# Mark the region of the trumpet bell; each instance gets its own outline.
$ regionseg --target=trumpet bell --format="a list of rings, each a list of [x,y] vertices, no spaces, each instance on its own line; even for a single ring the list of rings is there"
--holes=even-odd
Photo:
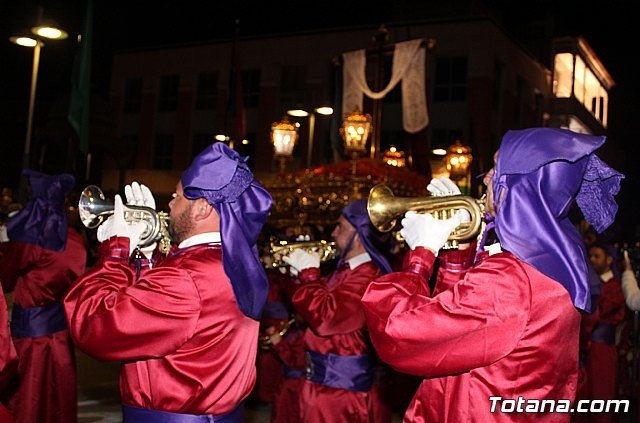
[[[471,221],[458,226],[449,237],[450,248],[455,248],[458,242],[466,242],[478,236],[482,227],[483,209],[481,202],[469,196],[459,195],[436,197],[395,197],[390,188],[383,184],[378,184],[370,190],[367,207],[369,217],[374,227],[382,232],[390,232],[396,225],[396,221],[408,211],[413,211],[432,214],[437,219],[446,219],[452,217],[456,210],[461,209],[467,210],[471,217]]]
[[[94,185],[89,185],[81,193],[78,206],[79,216],[84,226],[90,229],[98,227],[113,211],[113,203],[106,200],[102,190],[98,187]]]
[[[161,240],[161,250],[164,252],[170,248],[170,241],[168,235],[168,224],[169,218],[167,214],[162,212],[156,212],[154,209],[142,206],[128,205],[124,205],[124,217],[127,222],[141,222],[145,224],[145,229],[142,234],[138,247],[145,247]],[[93,185],[89,185],[82,192],[79,199],[78,208],[80,219],[84,226],[90,229],[96,228],[114,213],[114,205],[112,201],[107,201],[102,190],[97,186]]]

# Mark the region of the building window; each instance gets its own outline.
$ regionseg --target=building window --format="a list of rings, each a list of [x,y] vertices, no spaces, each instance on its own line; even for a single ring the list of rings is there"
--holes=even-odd
[[[579,55],[575,55],[571,53],[557,53],[554,58],[553,85],[554,94],[556,98],[568,98],[572,96],[578,100],[593,116],[600,120],[605,127],[607,126],[607,119],[608,93],[586,62]]]
[[[466,101],[467,59],[464,57],[442,57],[437,60],[436,65],[436,73],[434,89],[434,101],[438,101],[442,102],[449,101]]]
[[[242,72],[243,94],[244,92],[244,104],[246,108],[253,108],[258,107],[259,103],[260,93],[260,69],[254,69],[252,70],[246,70]]]
[[[218,72],[207,72],[205,73],[199,73],[198,76],[197,88],[196,107],[197,110],[207,110],[214,109],[216,104],[217,96]]]
[[[306,77],[306,66],[284,66],[282,69],[280,87],[280,102],[283,106],[292,108],[305,103]]]
[[[125,84],[124,97],[124,107],[123,109],[124,113],[139,113],[141,109],[142,93],[142,78],[131,78],[126,80]]]
[[[169,112],[177,110],[179,75],[169,75],[161,77],[160,82],[160,91],[159,96],[158,111],[163,112]]]
[[[172,161],[174,141],[174,136],[171,134],[160,134],[156,136],[156,140],[154,148],[153,164],[153,168],[157,170],[170,170],[172,167]]]

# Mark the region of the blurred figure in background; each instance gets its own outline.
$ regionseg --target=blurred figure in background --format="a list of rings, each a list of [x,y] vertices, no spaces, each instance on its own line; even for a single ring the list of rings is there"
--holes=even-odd
[[[49,175],[26,169],[23,174],[29,181],[29,199],[22,209],[9,219],[7,226],[8,242],[2,244],[3,254],[0,260],[0,277],[5,292],[13,292],[13,301],[11,321],[11,332],[19,358],[19,379],[9,403],[9,407],[17,423],[77,422],[77,396],[75,351],[66,323],[62,302],[71,285],[85,270],[87,251],[83,236],[69,224],[65,206],[65,196],[74,188],[75,179],[69,174]]]
[[[0,422],[5,423],[14,423],[13,417],[7,408],[7,399],[8,395],[7,388],[12,382],[12,380],[17,373],[18,359],[10,332],[9,320],[6,301],[1,285],[0,286]]]
[[[300,421],[307,423],[352,423],[391,422],[391,406],[380,393],[383,381],[378,380],[380,364],[375,351],[371,345],[360,299],[371,280],[392,270],[387,255],[391,250],[390,234],[379,234],[372,225],[368,216],[366,199],[353,200],[344,208],[331,235],[342,257],[336,270],[323,277],[320,271],[320,258],[318,254],[298,249],[283,258],[298,283],[289,285],[292,304],[307,324],[304,339],[308,366],[305,380],[299,397]]]
[[[588,322],[586,326],[591,328],[585,363],[587,376],[588,395],[587,399],[595,400],[618,399],[618,364],[619,360],[616,342],[616,331],[619,325],[624,322],[626,313],[625,301],[620,280],[613,274],[612,267],[614,260],[611,252],[612,246],[596,240],[589,248],[589,260],[594,269],[599,274],[601,284],[600,291],[596,306],[591,314],[586,314],[582,317]],[[616,416],[612,413],[589,413],[588,417],[590,422],[611,422],[616,421]]]

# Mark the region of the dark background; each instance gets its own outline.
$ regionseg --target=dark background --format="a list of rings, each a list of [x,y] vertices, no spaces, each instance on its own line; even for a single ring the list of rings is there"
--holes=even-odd
[[[216,0],[202,1],[185,0],[177,1],[110,1],[94,0],[94,18],[92,51],[92,95],[101,96],[107,103],[112,55],[114,51],[140,47],[233,38],[236,18],[240,23],[240,37],[274,33],[285,33],[321,28],[384,24],[393,20],[404,21],[438,18],[438,12],[466,11],[472,3],[476,9],[488,9],[518,38],[525,40],[536,54],[536,43],[549,36],[583,35],[617,83],[610,93],[609,110],[609,142],[615,143],[624,157],[616,158],[617,168],[627,176],[618,199],[621,205],[618,221],[625,238],[640,238],[636,230],[636,215],[639,210],[635,195],[638,190],[639,168],[636,158],[640,152],[635,137],[636,122],[640,116],[640,97],[634,63],[637,19],[631,9],[632,1],[585,2],[556,0],[518,1],[497,0],[475,1],[452,0],[422,1],[400,0],[383,2],[307,1],[251,2],[244,1],[224,2]],[[49,42],[42,48],[34,120],[34,135],[39,122],[44,122],[53,110],[63,108],[69,96],[71,72],[76,51],[75,36],[81,32],[86,2],[81,0],[23,0],[19,2],[1,2],[0,10],[0,170],[7,160],[18,161],[22,160],[32,63],[32,50],[11,44],[7,38],[33,25],[41,5],[45,17],[54,19],[71,34],[68,40]],[[1,172],[0,186],[16,186],[12,176]],[[423,11],[427,3],[438,6],[432,16]],[[535,31],[524,23],[540,22]]]

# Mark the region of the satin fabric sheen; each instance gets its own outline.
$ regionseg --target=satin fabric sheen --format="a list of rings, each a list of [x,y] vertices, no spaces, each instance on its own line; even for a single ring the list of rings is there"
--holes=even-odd
[[[9,321],[4,294],[0,284],[0,422],[13,423],[12,417],[4,404],[5,398],[6,387],[10,384],[12,379],[17,374],[18,358],[9,330]]]
[[[303,270],[299,276],[302,284],[292,296],[292,303],[308,326],[304,336],[305,348],[323,354],[352,355],[375,354],[368,337],[364,313],[360,300],[369,282],[381,274],[375,263],[368,261],[353,269],[346,266],[335,271],[326,278],[321,278],[318,272]],[[307,423],[337,423],[348,422],[353,423],[370,422],[372,418],[373,401],[381,398],[372,396],[370,392],[359,392],[333,388],[305,380],[300,396],[301,421]],[[327,280],[332,280],[329,288]]]
[[[459,264],[470,261],[474,249],[458,252],[441,252],[441,262],[433,297],[426,282],[434,268],[434,254],[422,247],[410,252],[409,261],[416,261],[423,273],[401,272],[384,275],[370,284],[362,300],[372,340],[381,358],[396,370],[424,378],[405,414],[404,422],[509,422],[520,421],[569,422],[569,413],[534,414],[530,413],[490,413],[489,396],[500,396],[506,399],[574,399],[577,385],[578,361],[578,341],[580,317],[564,287],[505,251],[483,259],[467,272],[462,271]]]
[[[287,377],[286,373],[281,379],[275,391],[272,404],[270,423],[304,423],[301,419],[300,412],[299,394],[305,381],[305,372],[306,364],[304,344],[304,329],[295,328],[287,333],[280,343],[272,347],[272,351],[281,361],[282,365],[299,372],[299,376],[294,378]]]
[[[125,248],[128,242],[126,238],[113,237],[102,245],[100,258],[94,267],[74,284],[64,302],[69,328],[79,348],[99,360],[123,361],[120,374],[120,389],[122,402],[127,405],[177,413],[218,415],[231,411],[250,394],[257,376],[255,366],[259,323],[239,310],[230,282],[223,269],[220,247],[203,244],[177,250],[151,269],[144,271],[135,283],[135,269],[124,260],[111,257],[109,252]]]
[[[19,372],[21,381],[8,406],[17,421],[38,423],[77,422],[77,394],[75,350],[67,329],[50,334],[31,338],[14,338],[13,340],[21,363]],[[84,272],[87,254],[83,238],[80,234],[72,228],[68,228],[66,247],[60,252],[21,242],[11,241],[3,245],[4,252],[0,266],[0,276],[4,289],[8,292],[13,291],[13,302],[24,309],[48,305],[62,300],[73,282]]]

